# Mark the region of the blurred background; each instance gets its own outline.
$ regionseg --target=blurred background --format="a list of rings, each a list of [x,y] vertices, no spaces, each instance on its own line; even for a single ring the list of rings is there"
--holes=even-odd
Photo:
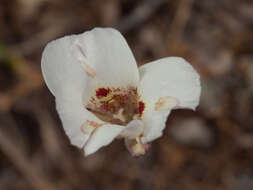
[[[114,189],[153,190],[253,190],[253,185],[253,32],[253,0],[181,0],[177,1],[167,0],[74,0],[70,1],[56,0],[0,0],[0,190],[52,190],[56,189],[67,190],[110,190]],[[64,132],[55,109],[54,98],[45,85],[41,75],[40,65],[41,53],[47,42],[65,35],[89,30],[97,26],[114,27],[121,31],[126,38],[134,54],[139,65],[167,56],[182,56],[191,63],[201,75],[202,92],[200,105],[196,112],[188,110],[179,110],[173,111],[167,122],[167,127],[162,137],[152,143],[152,149],[144,156],[135,159],[129,154],[121,140],[116,140],[109,146],[86,158],[81,151],[71,145]]]

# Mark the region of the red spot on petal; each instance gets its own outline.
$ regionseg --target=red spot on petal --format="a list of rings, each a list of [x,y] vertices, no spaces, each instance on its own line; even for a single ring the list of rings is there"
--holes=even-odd
[[[139,105],[138,110],[141,117],[142,115],[142,114],[145,108],[145,106],[144,102],[140,101],[139,100]]]
[[[99,88],[96,92],[96,96],[99,98],[105,97],[112,91],[108,88]]]

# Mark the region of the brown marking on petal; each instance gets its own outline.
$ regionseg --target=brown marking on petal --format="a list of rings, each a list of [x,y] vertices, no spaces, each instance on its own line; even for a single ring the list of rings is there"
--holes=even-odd
[[[86,73],[89,77],[93,78],[97,75],[96,74],[95,70],[82,60],[83,61],[79,60],[80,64],[83,65],[84,69]],[[76,44],[76,46],[79,51],[83,57],[86,57],[85,51],[83,49],[79,44]]]
[[[100,127],[104,124],[100,124],[94,121],[88,120],[87,121],[86,120],[87,124],[93,127]]]
[[[80,129],[82,133],[86,135],[90,135],[95,129],[95,127],[91,126],[86,123],[84,123],[81,127]]]
[[[95,70],[87,64],[85,63],[83,63],[84,67],[84,69],[87,75],[92,78],[95,78],[96,74]]]
[[[165,100],[163,98],[159,98],[159,99],[155,104],[155,110],[159,110],[159,108],[163,106],[165,104]]]
[[[86,135],[90,135],[95,128],[90,126],[82,125],[80,129],[82,133]]]
[[[87,134],[85,135],[89,135],[98,127],[100,127],[104,124],[100,124],[96,122],[88,120],[87,119],[83,125],[82,125],[80,129],[82,133]]]
[[[85,57],[86,57],[86,56],[82,47],[78,44],[76,44],[77,47],[81,54]]]
[[[178,105],[179,105],[179,101],[175,98],[174,97],[166,96],[167,97],[163,97],[159,98],[159,99],[155,104],[155,110],[163,110],[170,109]]]

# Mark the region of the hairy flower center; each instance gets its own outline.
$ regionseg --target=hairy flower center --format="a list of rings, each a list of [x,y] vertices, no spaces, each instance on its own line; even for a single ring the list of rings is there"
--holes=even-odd
[[[90,99],[86,107],[90,111],[94,114],[100,119],[106,122],[114,124],[123,125],[128,124],[131,120],[136,119],[140,119],[145,108],[145,105],[143,101],[141,101],[136,88],[118,88],[108,87],[104,88],[102,87],[97,89],[96,88],[94,95]]]

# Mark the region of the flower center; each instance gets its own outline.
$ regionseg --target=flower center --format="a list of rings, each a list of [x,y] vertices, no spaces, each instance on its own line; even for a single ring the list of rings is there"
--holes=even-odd
[[[114,124],[122,125],[126,125],[134,119],[141,119],[145,106],[144,102],[140,100],[140,97],[137,92],[137,89],[132,87],[126,88],[102,87],[97,89],[96,88],[94,95],[90,98],[88,103],[86,106],[87,109],[94,114],[100,119],[106,122]]]

